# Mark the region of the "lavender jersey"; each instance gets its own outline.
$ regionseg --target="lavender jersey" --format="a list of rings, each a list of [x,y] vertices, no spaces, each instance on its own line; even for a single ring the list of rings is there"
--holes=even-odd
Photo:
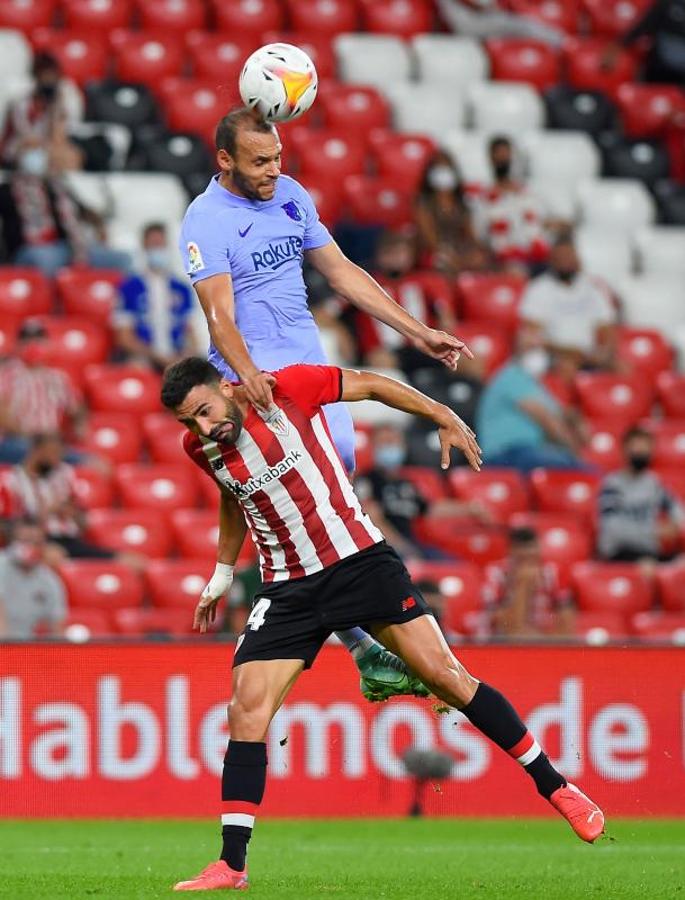
[[[295,179],[281,175],[277,182],[274,197],[269,201],[251,200],[234,194],[218,184],[218,175],[212,178],[206,190],[191,203],[183,220],[180,238],[180,249],[186,271],[193,284],[217,274],[229,274],[232,278],[236,324],[256,365],[263,370],[273,371],[297,363],[327,364],[315,322],[308,307],[302,265],[304,251],[324,246],[333,239],[320,220],[309,193]],[[349,471],[354,467],[354,431],[348,409],[341,403],[325,407],[327,420],[334,440]],[[227,378],[235,379],[235,374],[211,343],[208,358]]]

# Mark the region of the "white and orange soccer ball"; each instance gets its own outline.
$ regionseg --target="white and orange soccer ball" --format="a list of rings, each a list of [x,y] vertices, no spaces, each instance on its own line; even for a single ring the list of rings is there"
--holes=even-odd
[[[243,103],[250,108],[255,108],[268,122],[285,122],[299,117],[310,108],[314,101],[318,87],[318,76],[312,60],[302,49],[288,43],[274,43],[260,47],[246,61],[239,78],[239,90]]]

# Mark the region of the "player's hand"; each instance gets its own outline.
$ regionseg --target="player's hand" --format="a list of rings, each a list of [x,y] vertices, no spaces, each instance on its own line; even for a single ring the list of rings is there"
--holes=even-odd
[[[456,371],[458,362],[462,353],[472,360],[474,355],[467,345],[457,337],[436,329],[427,329],[422,336],[413,340],[414,346],[434,359],[439,359],[450,371]]]
[[[241,377],[241,382],[245,390],[248,399],[256,408],[264,410],[268,410],[273,402],[272,389],[276,383],[276,379],[272,374],[260,371],[248,376]]]
[[[234,567],[227,564],[217,563],[215,571],[210,580],[203,590],[194,614],[193,629],[205,633],[209,625],[215,621],[217,606],[220,599],[227,594],[232,584]]]
[[[444,470],[450,467],[450,452],[452,448],[457,448],[463,452],[472,469],[479,472],[482,464],[482,452],[476,440],[475,432],[456,414],[452,413],[447,424],[440,426],[438,432],[441,449],[441,468]]]

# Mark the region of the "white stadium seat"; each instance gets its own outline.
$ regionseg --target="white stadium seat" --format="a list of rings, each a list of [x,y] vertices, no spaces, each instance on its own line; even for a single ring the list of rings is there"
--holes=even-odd
[[[487,78],[489,71],[489,59],[481,44],[472,38],[438,34],[420,34],[413,38],[412,45],[417,62],[419,78],[437,83],[465,85],[473,81]]]
[[[685,278],[685,227],[667,226],[654,226],[641,229],[634,235],[640,270],[646,275],[673,274]]]
[[[551,179],[573,183],[583,178],[597,177],[600,173],[601,163],[599,152],[595,144],[588,135],[582,132],[564,131],[535,131],[526,133],[520,137],[520,144],[527,157],[529,173],[532,178]]]
[[[685,283],[680,276],[669,276],[641,275],[624,279],[617,287],[622,302],[625,321],[628,326],[661,329],[667,338],[680,329],[685,328]]]
[[[441,146],[451,154],[458,166],[464,181],[488,185],[492,183],[492,173],[487,151],[487,137],[480,132],[469,131],[460,129],[451,129],[445,133],[440,142]]]
[[[335,39],[334,44],[340,78],[345,82],[359,84],[366,84],[382,88],[390,82],[407,82],[412,76],[412,60],[405,42],[397,37],[386,35],[354,34],[342,34]]]
[[[565,180],[558,181],[552,178],[532,178],[527,181],[528,188],[541,202],[547,217],[565,220],[569,222],[575,221],[577,214],[577,206],[574,187]]]
[[[588,274],[599,276],[607,281],[610,287],[615,288],[618,282],[630,275],[633,269],[633,255],[629,236],[623,231],[614,232],[603,228],[594,227],[590,225],[578,228],[575,233],[576,244],[583,268]]]
[[[412,133],[422,132],[439,141],[448,129],[463,127],[465,114],[464,100],[458,92],[450,92],[447,103],[444,94],[444,84],[441,89],[437,86],[423,82],[417,83],[405,83],[387,84],[386,93],[392,106],[394,127],[397,131]]]
[[[470,113],[472,127],[491,133],[501,133],[515,138],[524,130],[541,128],[544,124],[544,105],[538,93],[528,84],[501,82],[476,82],[469,85],[465,91]]]
[[[632,231],[652,223],[655,216],[655,207],[653,199],[646,188],[641,182],[631,179],[589,179],[579,182],[577,194],[580,210],[580,217],[583,223],[599,227]]]
[[[32,90],[33,82],[29,75],[24,74],[14,77],[0,78],[0,130],[3,126],[7,106],[13,101],[28,96]]]
[[[0,29],[0,85],[7,80],[30,75],[32,51],[29,43],[21,32],[8,29]]]

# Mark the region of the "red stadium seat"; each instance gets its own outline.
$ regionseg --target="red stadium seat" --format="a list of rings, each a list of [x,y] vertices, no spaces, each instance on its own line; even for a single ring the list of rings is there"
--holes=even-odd
[[[511,38],[493,38],[485,42],[491,65],[491,77],[496,80],[527,83],[542,91],[554,86],[560,81],[560,61],[557,52],[547,45],[537,41]]]
[[[631,630],[635,635],[646,639],[669,640],[680,645],[685,644],[685,612],[666,613],[657,611],[635,613],[631,620]]]
[[[63,0],[62,5],[67,25],[72,29],[81,29],[90,33],[96,29],[103,33],[113,29],[125,27],[130,24],[132,16],[132,0]]]
[[[668,420],[649,420],[642,423],[653,435],[655,440],[653,463],[659,467],[669,467],[685,469],[685,418],[678,420],[674,419]]]
[[[599,91],[614,98],[621,83],[634,82],[636,75],[636,64],[634,58],[625,50],[620,51],[612,68],[608,70],[603,61],[603,55],[606,48],[606,42],[595,38],[570,39],[564,49],[565,53],[567,78],[571,86],[579,90]]]
[[[115,473],[115,480],[123,505],[130,508],[139,508],[152,509],[161,512],[169,512],[180,507],[195,507],[198,498],[197,479],[188,467],[179,465],[167,464],[150,465],[133,463],[120,466]]]
[[[81,85],[90,80],[104,79],[107,71],[108,57],[106,50],[107,44],[103,35],[80,32],[65,31],[60,29],[40,28],[32,33],[31,38],[34,50],[47,51],[57,57],[64,75]]]
[[[636,84],[621,84],[616,93],[616,99],[621,115],[624,131],[627,137],[637,138],[662,137],[675,114],[685,112],[685,97],[677,87],[669,85]]]
[[[365,142],[354,133],[349,134],[340,129],[333,130],[313,131],[309,129],[300,128],[291,133],[291,143],[296,149],[299,162],[299,171],[302,176],[326,176],[330,179],[331,173],[335,172],[335,180],[341,180],[350,175],[362,174],[365,170],[366,152]]]
[[[589,644],[600,645],[609,641],[627,637],[628,631],[627,616],[619,612],[609,611],[581,611],[576,613],[574,630],[577,637],[583,638]]]
[[[477,501],[488,509],[497,523],[506,523],[511,515],[527,510],[529,506],[528,492],[522,476],[516,470],[492,467],[487,467],[479,473],[465,467],[451,469],[448,476],[448,482],[455,497],[463,501]]]
[[[613,424],[605,425],[600,421],[590,421],[586,422],[589,432],[588,444],[582,450],[582,458],[586,463],[597,466],[605,471],[611,471],[619,468],[623,465],[622,440],[625,428]]]
[[[159,515],[158,510],[146,508],[138,509],[105,509],[91,509],[87,519],[87,532],[89,539],[102,546],[110,548],[118,552],[135,552],[151,557],[164,557],[170,553],[172,545],[171,532],[166,518]]]
[[[621,36],[638,20],[651,4],[651,0],[582,0],[584,8],[589,17],[591,29],[594,33],[613,38]]]
[[[593,521],[595,516],[599,479],[598,475],[582,472],[546,469],[536,469],[531,473],[530,484],[536,509],[543,512],[570,513],[580,516],[586,521]]]
[[[395,35],[400,37],[409,38],[417,34],[432,31],[435,23],[432,5],[428,0],[413,0],[409,3],[404,0],[362,0],[362,13],[364,30],[374,33]]]
[[[185,39],[190,58],[194,77],[200,79],[215,79],[217,83],[236,83],[246,59],[257,47],[258,43],[252,35],[230,34],[218,34],[192,30]]]
[[[89,405],[95,410],[115,412],[125,412],[139,415],[160,410],[160,393],[161,379],[159,375],[149,370],[133,366],[105,365],[87,366],[84,374],[86,389]]]
[[[667,490],[685,506],[685,472],[682,467],[678,468],[655,466],[654,470]]]
[[[64,623],[66,637],[79,642],[84,639],[110,637],[114,631],[111,621],[111,615],[104,609],[82,607],[70,610]]]
[[[219,527],[217,512],[213,510],[179,509],[173,512],[171,516],[171,524],[175,545],[182,557],[196,560],[203,559],[216,559],[217,544]],[[237,560],[237,566],[244,567],[254,564],[257,560],[257,550],[248,532],[245,539]]]
[[[0,271],[0,317],[7,315],[21,317],[51,313],[53,304],[51,286],[49,280],[37,269],[15,266],[1,266]]]
[[[124,564],[113,560],[67,560],[60,564],[58,571],[66,587],[70,607],[86,607],[101,608],[105,610],[140,605],[143,599],[143,583],[140,575]]]
[[[116,75],[120,80],[146,84],[155,94],[159,89],[161,80],[169,76],[180,75],[184,57],[183,45],[179,36],[161,33],[155,30],[148,32],[135,32],[121,29],[114,32],[110,38],[115,52]]]
[[[183,34],[193,29],[202,29],[205,25],[205,8],[202,0],[137,0],[137,4],[142,28],[151,30],[149,32],[162,31]]]
[[[252,35],[259,39],[261,34],[266,31],[281,29],[284,24],[284,5],[278,0],[211,0],[218,29],[243,36]]]
[[[214,147],[214,138],[217,122],[233,104],[238,95],[233,96],[232,91],[237,92],[237,84],[233,87],[218,87],[210,80],[173,78],[165,79],[160,88],[169,129],[194,133]]]
[[[400,134],[384,129],[374,129],[369,136],[369,144],[377,173],[382,177],[404,180],[409,187],[417,188],[424,174],[428,162],[436,151],[436,144],[431,138],[421,134]]]
[[[638,419],[649,414],[654,395],[653,386],[642,377],[614,375],[610,373],[594,373],[582,372],[574,379],[583,413],[592,419],[620,423],[625,423],[626,427]]]
[[[464,341],[474,354],[477,361],[482,362],[485,376],[488,377],[508,359],[512,351],[510,334],[501,327],[484,321],[467,321],[458,323],[457,332],[460,339]]]
[[[441,472],[431,468],[422,466],[405,466],[400,469],[398,474],[400,478],[404,479],[412,483],[423,497],[430,502],[436,502],[447,498],[448,494],[447,485],[444,477]]]
[[[459,275],[456,282],[461,304],[461,310],[464,318],[487,321],[512,331],[518,326],[518,307],[526,283],[523,278],[511,274],[467,273]]]
[[[186,464],[190,461],[182,446],[182,437],[186,430],[169,412],[153,412],[144,416],[142,423],[143,434],[152,460],[157,463],[179,463]]]
[[[197,468],[191,463],[196,474],[197,481],[203,506],[217,514],[219,508],[220,490],[218,484],[215,479]]]
[[[509,0],[509,5],[514,13],[527,18],[532,18],[571,34],[575,34],[578,30],[579,0],[546,0],[542,2],[538,0]]]
[[[652,583],[637,564],[619,563],[605,563],[586,561],[576,563],[572,570],[572,580],[578,607],[582,611],[610,611],[626,614],[647,610],[653,605],[653,590]]]
[[[656,579],[660,603],[664,610],[672,612],[685,612],[685,563],[681,560],[670,563],[659,565],[656,569]]]
[[[542,556],[545,562],[554,563],[558,566],[565,567],[572,563],[586,559],[592,555],[592,540],[587,528],[577,516],[554,513],[541,513],[521,512],[511,516],[509,524],[512,528],[527,527],[532,528],[537,533]]]
[[[116,302],[118,287],[123,279],[122,273],[117,270],[93,269],[82,267],[65,267],[57,273],[55,280],[58,295],[64,312],[70,315],[77,315],[109,324]]]
[[[342,185],[336,182],[331,182],[329,173],[322,173],[316,176],[310,175],[302,175],[298,179],[303,186],[310,194],[313,200],[320,218],[327,226],[332,227],[336,225],[341,216],[343,205],[343,194]]]
[[[470,519],[463,517],[421,518],[415,522],[415,531],[417,538],[453,556],[481,565],[499,561],[507,556],[509,543],[507,536],[501,529],[475,526]]]
[[[427,562],[411,562],[408,568],[414,583],[424,580],[434,582],[445,600],[445,604],[440,623],[447,633],[475,634],[485,625],[486,613],[484,609],[484,581],[482,571],[470,562]]]
[[[355,474],[362,475],[369,471],[373,465],[373,456],[372,439],[373,427],[371,424],[355,422],[354,428],[355,436]]]
[[[155,607],[178,607],[188,610],[191,617],[200,596],[214,569],[214,561],[208,558],[196,560],[152,560],[146,568],[145,577],[147,592]]]
[[[194,609],[149,609],[136,607],[114,610],[111,617],[114,631],[118,634],[130,637],[169,636],[177,637],[192,634],[192,630]]]
[[[104,457],[116,465],[123,463],[135,462],[139,459],[142,445],[142,437],[137,419],[134,415],[127,413],[94,412],[90,414],[87,423],[88,433],[83,449],[87,452]]]
[[[390,124],[390,111],[387,101],[376,89],[370,87],[329,83],[320,86],[317,102],[325,125],[330,128],[338,128],[350,132],[360,132],[366,136],[374,128],[387,128]]]
[[[396,179],[387,179],[358,175],[349,175],[344,182],[345,199],[352,220],[363,225],[377,225],[395,229],[410,225],[413,219],[413,196],[410,190],[397,183]]]
[[[671,418],[685,418],[685,376],[675,372],[669,372],[665,371],[660,373],[657,379],[657,387],[658,399],[665,416]]]
[[[21,323],[21,317],[12,315],[7,315],[3,314],[0,318],[0,358],[8,356],[14,351],[17,334]]]
[[[313,61],[320,81],[335,78],[336,74],[336,59],[330,37],[325,34],[313,33],[307,29],[302,31],[271,31],[262,35],[262,42],[267,43],[288,43],[300,47]]]
[[[619,359],[630,366],[638,375],[643,375],[652,379],[659,373],[672,367],[674,354],[672,348],[665,339],[661,332],[655,329],[641,329],[622,326],[619,330],[617,351]]]
[[[29,32],[37,28],[50,26],[52,22],[58,4],[57,0],[4,0],[0,5],[0,28],[19,30],[25,32]]]
[[[78,370],[92,363],[101,363],[107,358],[110,348],[109,334],[101,324],[79,316],[42,316],[37,319],[45,327],[50,345],[47,362],[58,367],[64,366]]]
[[[113,503],[115,494],[112,478],[99,470],[85,466],[75,466],[76,479],[75,488],[79,505],[85,509],[90,509],[109,506]]]
[[[344,32],[356,31],[358,27],[358,10],[356,0],[287,0],[287,4],[290,21],[293,28],[306,34],[331,36]]]

